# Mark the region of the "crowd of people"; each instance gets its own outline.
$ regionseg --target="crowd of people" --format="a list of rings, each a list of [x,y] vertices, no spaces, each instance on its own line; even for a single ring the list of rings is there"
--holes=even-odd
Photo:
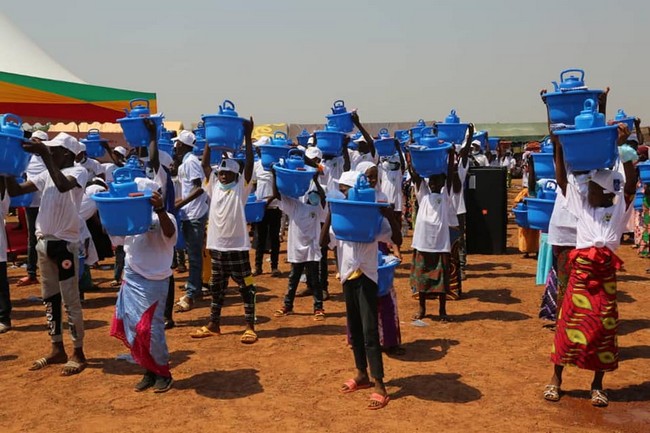
[[[3,223],[11,196],[34,193],[32,204],[26,210],[29,235],[27,274],[17,285],[40,283],[51,342],[50,352],[34,361],[29,370],[39,370],[59,363],[63,375],[79,374],[85,369],[83,303],[84,292],[92,286],[91,268],[102,260],[115,256],[114,286],[120,286],[110,334],[123,341],[145,373],[134,389],[166,392],[173,386],[165,330],[174,327],[173,314],[191,311],[205,294],[210,298],[209,318],[189,335],[197,340],[219,335],[226,290],[231,278],[239,289],[244,311],[243,345],[257,342],[255,277],[264,273],[264,255],[270,252],[270,275],[279,279],[280,242],[287,225],[287,261],[291,264],[286,293],[274,314],[278,321],[293,313],[296,295],[313,295],[313,320],[326,321],[329,273],[335,272],[343,287],[347,317],[348,341],[353,353],[356,374],[339,388],[343,394],[372,388],[368,410],[382,409],[391,401],[384,384],[382,352],[402,353],[395,289],[379,297],[377,251],[400,261],[403,238],[412,228],[412,256],[409,284],[420,305],[413,320],[424,320],[428,299],[438,300],[438,317],[442,321],[450,320],[446,300],[460,298],[466,270],[464,185],[470,167],[498,165],[508,173],[508,187],[516,164],[510,150],[484,154],[470,124],[464,142],[450,147],[446,172],[424,178],[413,168],[406,148],[413,143],[412,136],[405,144],[396,139],[394,155],[380,157],[369,134],[354,111],[351,120],[362,135],[357,139],[345,138],[341,156],[324,156],[313,134],[304,150],[304,162],[316,171],[307,193],[299,199],[286,196],[278,191],[275,169],[266,170],[256,155],[269,137],[252,140],[253,118],[245,121],[244,158],[224,152],[219,163],[212,165],[214,149],[206,145],[199,154],[195,134],[184,129],[176,136],[173,155],[159,150],[155,124],[145,120],[152,139],[148,147],[130,149],[103,144],[112,162],[102,164],[87,156],[84,145],[65,132],[51,138],[44,131],[34,131],[22,146],[33,155],[23,183],[9,177],[0,177]],[[543,398],[558,401],[564,365],[574,365],[595,371],[591,401],[599,407],[608,404],[602,383],[603,373],[617,368],[615,274],[621,262],[613,252],[619,243],[638,182],[630,151],[622,147],[618,169],[579,173],[566,173],[561,144],[552,133],[557,171],[558,197],[547,241],[553,248],[547,295],[554,302],[552,317],[557,323],[552,359],[556,367]],[[152,225],[146,233],[121,238],[105,234],[92,195],[108,190],[114,174],[130,160],[142,165],[144,176],[135,179],[138,191],[152,191]],[[345,200],[361,175],[375,191],[376,202],[387,202],[378,236],[369,244],[338,239],[333,231],[327,198]],[[0,237],[0,334],[11,330],[11,304],[7,274],[6,240]],[[643,207],[636,217],[639,253],[648,257],[648,187]],[[266,203],[263,220],[248,227],[244,210],[250,194]],[[523,253],[538,253],[537,232],[521,233]],[[173,267],[184,267],[186,256],[188,277],[177,300]],[[69,357],[63,342],[63,309],[67,315],[73,351]],[[621,125],[618,144],[629,147],[629,131]],[[530,180],[522,195],[533,194],[536,184],[529,164]],[[328,257],[336,257],[336,269],[328,268]],[[647,146],[638,146],[638,154],[647,158]],[[304,279],[307,288],[299,294],[298,287]]]

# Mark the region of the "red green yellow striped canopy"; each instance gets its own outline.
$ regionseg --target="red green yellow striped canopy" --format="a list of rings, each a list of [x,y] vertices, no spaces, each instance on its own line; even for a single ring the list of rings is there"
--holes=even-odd
[[[57,122],[114,122],[119,118],[124,117],[124,109],[129,107],[129,100],[137,98],[143,98],[149,100],[151,113],[157,112],[155,93],[141,92],[53,80],[3,72],[0,72],[0,113],[11,113],[16,114],[22,118],[24,122],[34,123]]]

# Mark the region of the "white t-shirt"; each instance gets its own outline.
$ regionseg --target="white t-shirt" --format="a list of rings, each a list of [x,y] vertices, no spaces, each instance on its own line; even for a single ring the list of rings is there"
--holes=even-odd
[[[105,173],[106,169],[103,165],[96,160],[92,158],[88,158],[82,163],[75,163],[75,165],[81,166],[85,168],[89,173],[89,178],[93,178]]]
[[[325,186],[328,191],[335,189],[338,189],[338,186],[334,183],[339,180],[341,176],[344,171],[344,160],[343,156],[339,156],[331,159],[325,159],[321,162],[324,167],[321,184]]]
[[[510,156],[505,156],[500,160],[500,165],[501,167],[505,167],[509,170],[513,169],[514,168],[516,163],[514,158]]]
[[[356,170],[357,165],[362,162],[367,161],[377,164],[379,159],[377,152],[376,151],[374,157],[370,152],[363,154],[358,151],[359,150],[354,150],[348,149],[348,152],[350,160],[350,170]]]
[[[478,166],[486,167],[490,165],[488,158],[483,154],[479,154],[473,155],[473,154],[468,158],[472,159],[473,157],[475,161]]]
[[[556,188],[556,197],[549,224],[548,237],[547,241],[549,245],[564,246],[576,246],[576,241],[577,219],[575,215],[568,211],[567,197],[562,192],[561,187]],[[575,177],[569,174],[569,182],[575,181]]]
[[[461,160],[458,165],[458,175],[460,179],[461,187],[460,191],[458,193],[454,192],[452,187],[451,198],[451,203],[456,212],[457,215],[461,215],[466,213],[466,207],[464,199],[464,187],[466,178],[468,173],[469,165],[469,159],[464,167]]]
[[[10,199],[9,195],[6,190],[4,196],[0,202],[0,262],[7,262],[7,251],[8,247],[6,231],[5,224],[5,219],[10,207]]]
[[[107,182],[113,182],[113,173],[116,168],[119,168],[113,163],[104,163],[100,164],[102,165],[104,169],[105,179]]]
[[[359,270],[369,278],[376,283],[378,279],[378,242],[391,243],[392,230],[387,220],[383,217],[380,231],[374,242],[364,243],[345,241],[336,239],[332,228],[330,228],[330,248],[337,248],[340,278],[341,282],[345,283],[350,275]]]
[[[323,208],[320,204],[313,206],[303,202],[303,198],[297,199],[283,196],[279,204],[280,209],[288,216],[290,222],[288,231],[287,254],[288,261],[291,263],[302,263],[312,261],[319,261],[321,258],[320,237],[322,216],[325,212]]]
[[[50,236],[69,242],[79,242],[80,236],[80,224],[79,211],[81,202],[88,176],[87,170],[79,166],[74,166],[61,170],[66,177],[70,176],[75,178],[78,186],[64,193],[60,193],[54,183],[48,171],[42,173],[30,179],[42,194],[40,210],[36,220],[36,238]]]
[[[42,160],[43,159],[39,156],[35,154],[31,156],[26,172],[27,181],[43,172],[47,171],[47,168]],[[31,201],[30,207],[40,207],[41,193],[39,191],[33,193],[32,203]]]
[[[245,216],[245,205],[253,183],[245,184],[244,176],[240,175],[234,187],[228,190],[223,190],[214,170],[210,175],[207,187],[207,192],[210,197],[210,203],[207,234],[207,249],[222,251],[239,251],[250,250],[250,241]]]
[[[567,209],[577,218],[576,249],[589,248],[593,246],[598,247],[607,247],[614,252],[620,244],[620,240],[626,223],[625,215],[626,205],[622,191],[616,194],[613,205],[607,208],[594,208],[589,205],[587,199],[586,194],[580,194],[576,186],[569,183],[567,185]]]
[[[82,199],[79,212],[81,219],[85,222],[94,215],[97,210],[96,203],[91,197],[98,192],[103,192],[107,190],[104,187],[100,185],[93,184],[86,187]]]
[[[256,180],[256,188],[255,195],[258,200],[262,200],[273,195],[273,176],[271,172],[264,169],[260,159],[254,163],[254,168],[253,172]],[[272,209],[278,208],[278,201],[273,199],[267,206],[267,208]]]
[[[393,204],[394,206],[394,210],[398,212],[402,210],[403,201],[402,184],[403,174],[401,169],[393,170],[389,170],[389,161],[387,160],[378,165],[380,184],[381,191],[386,195],[388,203]]]
[[[199,179],[203,183],[205,176],[199,159],[189,151],[184,157],[182,163],[178,169],[178,177],[181,183],[181,198],[187,198],[195,188],[193,181]],[[208,206],[205,193],[203,193],[198,197],[181,208],[179,214],[181,220],[197,220],[203,217],[208,212]]]
[[[159,220],[159,216],[154,213],[152,217],[152,225],[146,233],[125,237],[124,241],[125,263],[136,273],[147,279],[157,281],[164,280],[172,275],[171,265],[177,238],[177,228],[174,216],[168,213],[167,214],[176,230],[173,236],[169,237],[165,236],[162,230]]]
[[[423,179],[420,184],[420,188],[416,192],[416,197],[419,205],[413,237],[412,246],[416,250],[424,252],[450,252],[451,250],[449,229],[450,225],[450,214],[455,215],[455,209],[450,206],[450,198],[448,194],[448,189],[444,185],[442,193],[432,193],[429,188],[428,184]]]

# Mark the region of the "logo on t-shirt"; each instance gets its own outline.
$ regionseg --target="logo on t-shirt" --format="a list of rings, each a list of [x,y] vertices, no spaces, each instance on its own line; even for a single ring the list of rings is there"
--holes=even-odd
[[[613,182],[613,188],[615,192],[619,192],[621,188],[621,183],[620,179],[614,179]]]
[[[67,259],[61,262],[61,267],[66,270],[68,270],[72,268],[73,264],[71,260]]]
[[[602,220],[604,223],[608,223],[610,222],[612,218],[612,214],[610,213],[605,213],[603,216]]]

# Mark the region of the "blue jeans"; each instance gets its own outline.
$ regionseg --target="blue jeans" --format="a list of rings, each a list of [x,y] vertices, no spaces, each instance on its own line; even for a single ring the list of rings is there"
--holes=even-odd
[[[185,240],[189,264],[189,274],[186,286],[186,295],[193,300],[201,296],[202,280],[202,272],[203,258],[202,254],[204,247],[206,224],[208,215],[207,214],[197,220],[185,220],[181,221],[181,228]]]

